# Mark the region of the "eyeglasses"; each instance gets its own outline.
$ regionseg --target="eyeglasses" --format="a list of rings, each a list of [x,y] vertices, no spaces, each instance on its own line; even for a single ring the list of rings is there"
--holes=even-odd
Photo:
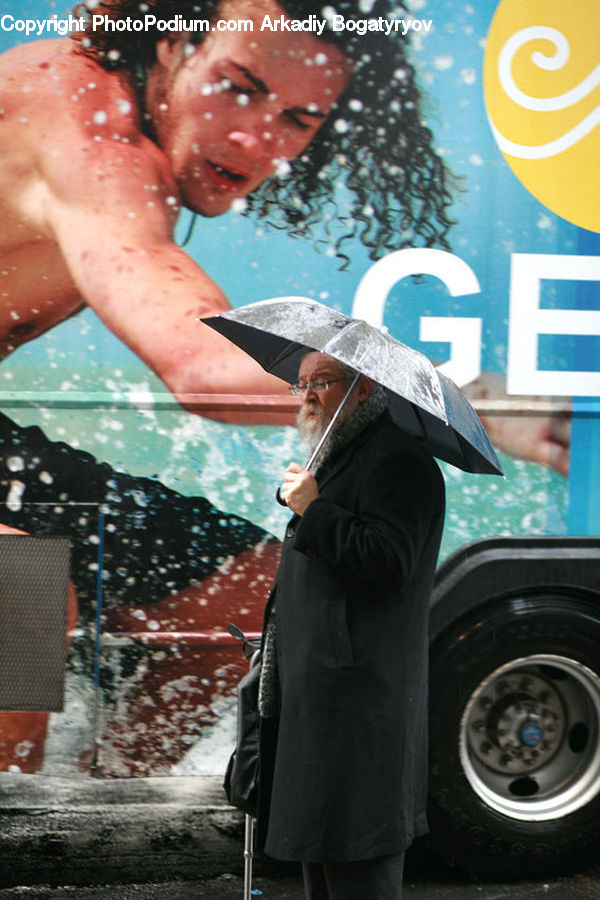
[[[335,383],[349,380],[345,377],[325,380],[320,379],[310,382],[302,382],[290,385],[289,388],[290,393],[296,396],[302,395],[308,390],[318,394],[327,390],[329,386]]]

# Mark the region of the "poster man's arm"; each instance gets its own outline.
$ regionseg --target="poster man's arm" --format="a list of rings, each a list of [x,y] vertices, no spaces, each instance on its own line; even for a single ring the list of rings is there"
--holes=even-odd
[[[230,307],[222,289],[171,239],[179,202],[176,189],[161,168],[159,155],[148,152],[148,147],[120,146],[108,141],[102,148],[92,148],[96,157],[93,168],[87,167],[86,184],[50,181],[43,188],[50,227],[57,240],[72,277],[86,303],[92,307],[108,328],[150,366],[185,407],[195,410],[194,394],[244,394],[288,396],[283,382],[265,373],[257,363],[226,339],[198,321],[199,316],[214,315]],[[267,408],[262,413],[230,412],[219,415],[229,421],[292,422],[293,412],[268,413]]]

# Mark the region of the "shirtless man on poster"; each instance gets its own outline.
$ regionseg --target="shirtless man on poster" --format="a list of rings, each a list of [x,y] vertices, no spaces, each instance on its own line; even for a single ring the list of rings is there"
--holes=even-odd
[[[86,305],[157,374],[185,407],[195,412],[200,394],[276,394],[282,387],[229,342],[195,320],[229,307],[221,289],[173,239],[173,228],[183,205],[207,218],[223,214],[235,200],[247,202],[250,213],[262,218],[276,217],[289,231],[306,233],[332,198],[332,186],[343,165],[353,182],[355,231],[376,257],[407,242],[445,245],[450,199],[443,166],[431,147],[431,134],[421,124],[417,90],[401,49],[385,37],[386,53],[375,61],[378,90],[363,61],[371,35],[336,43],[330,35],[259,30],[263,17],[314,11],[310,3],[238,0],[199,4],[157,1],[144,3],[160,19],[202,17],[256,22],[251,40],[244,31],[212,31],[206,36],[162,32],[135,37],[126,31],[28,43],[0,57],[0,262],[0,338],[4,357]],[[55,530],[51,517],[27,517],[26,501],[49,502],[61,494],[72,500],[83,494],[103,503],[108,483],[123,496],[145,490],[157,534],[170,531],[169,511],[188,541],[189,523],[218,518],[202,498],[183,498],[159,484],[118,474],[84,454],[47,441],[38,429],[20,429],[3,416],[0,433],[3,457],[56,460],[52,487],[42,494],[39,482],[26,486],[21,510],[3,510],[5,524],[25,530]],[[130,532],[120,527],[107,537],[106,558],[112,576],[105,589],[115,603],[154,602],[188,588],[190,570],[201,555],[190,539],[154,579],[137,553],[140,576],[131,587],[132,559],[122,564]],[[193,568],[197,581],[210,579],[220,560],[231,555],[244,559],[261,539],[260,529],[244,523],[228,530],[229,543],[214,541],[214,528],[204,540],[218,548],[204,569]],[[91,526],[81,524],[68,523],[74,536],[79,600],[89,604],[94,584],[84,584]],[[138,1],[109,0],[93,10],[115,17],[142,15]],[[260,414],[225,415],[235,421],[291,421],[290,415],[269,413],[267,404]],[[337,6],[345,16],[365,16],[356,0],[344,0]],[[367,200],[378,211],[377,219],[365,222]],[[376,114],[386,108],[385,135]],[[545,454],[537,438],[531,456]],[[8,471],[2,487],[20,476]],[[160,550],[153,545],[146,549],[149,559]],[[335,126],[339,114],[349,131]],[[404,184],[402,197],[395,197],[398,182]],[[290,168],[284,179],[269,177]],[[376,3],[373,16],[386,4]]]
[[[302,232],[331,202],[336,153],[345,151],[351,176],[364,168],[370,178],[355,188],[357,211],[373,196],[388,200],[395,189],[396,172],[383,173],[375,186],[373,167],[379,154],[400,166],[398,133],[407,135],[404,165],[413,186],[395,212],[379,203],[383,221],[361,231],[375,256],[398,246],[393,219],[414,223],[415,240],[423,222],[422,242],[443,238],[449,224],[444,212],[450,201],[444,182],[444,169],[431,148],[431,134],[421,125],[415,87],[400,44],[383,64],[388,103],[410,98],[413,110],[375,142],[377,106],[372,78],[358,62],[367,40],[344,46],[313,35],[259,30],[263,15],[277,17],[291,5],[268,0],[231,0],[201,4],[155,1],[143,5],[161,20],[175,15],[254,21],[254,32],[213,30],[207,35],[111,32],[31,43],[9,50],[0,60],[0,182],[5,188],[0,199],[0,337],[4,357],[86,305],[160,377],[185,407],[195,412],[199,394],[275,394],[283,386],[197,318],[229,307],[221,288],[173,240],[173,230],[182,205],[206,217],[215,217],[245,197],[259,218],[283,220],[289,231]],[[196,631],[235,614],[235,604],[263,608],[264,592],[256,572],[268,580],[276,565],[277,544],[258,527],[215,510],[204,498],[182,496],[155,481],[118,473],[84,453],[48,440],[38,428],[22,428],[0,414],[0,481],[5,502],[1,518],[5,526],[35,533],[67,533],[73,538],[73,574],[80,604],[89,618],[95,595],[96,515],[78,504],[107,505],[104,550],[105,598],[121,628],[136,630],[129,606],[145,602],[161,628],[169,629],[194,609]],[[344,120],[360,119],[363,136],[344,136],[329,115],[347,89]],[[115,18],[144,14],[132,0],[111,0],[93,8]],[[8,762],[19,733],[13,713],[0,731],[0,755]],[[44,721],[38,721],[33,750],[15,763],[34,771],[39,762]],[[292,414],[272,416],[266,402],[258,421],[292,421]],[[231,557],[230,577],[219,580],[219,565]],[[288,169],[286,176],[260,191],[274,172]],[[345,15],[362,14],[357,3],[343,3]],[[210,624],[206,604],[186,602],[210,593]],[[402,72],[402,83],[393,84],[392,72]],[[250,421],[244,411],[229,420]],[[363,97],[365,112],[357,108],[356,95]],[[419,148],[419,164],[409,158]],[[365,166],[367,146],[374,150]]]
[[[123,20],[153,12],[157,21],[201,16],[228,25],[251,20],[254,29],[213,30],[206,34],[107,28],[16,47],[0,57],[0,185],[0,333],[3,357],[88,304],[112,332],[152,368],[185,407],[196,412],[198,396],[221,394],[281,395],[283,386],[241,351],[196,319],[229,308],[221,288],[172,238],[177,216],[183,205],[207,218],[226,212],[235,201],[247,204],[250,214],[307,236],[325,209],[335,211],[334,180],[345,175],[355,202],[341,236],[358,233],[375,258],[407,241],[446,246],[448,194],[445,169],[432,147],[432,134],[422,125],[418,92],[401,43],[385,37],[260,30],[263,17],[294,13],[296,0],[223,0],[205,3],[122,0],[93,4],[94,14]],[[15,495],[1,515],[6,524],[25,530],[51,529],[49,514],[31,523],[23,513],[27,504],[65,500],[107,502],[106,494],[146,493],[145,507],[157,518],[142,527],[169,534],[171,524],[160,519],[185,499],[195,507],[172,517],[183,533],[208,511],[148,479],[130,479],[74,449],[48,441],[38,429],[23,429],[0,416],[0,438],[4,459],[17,457],[18,472],[0,469],[0,484]],[[145,603],[186,586],[182,564],[206,554],[185,545],[175,563],[162,579],[143,580]],[[114,575],[104,588],[116,603],[131,603],[140,592],[141,577],[131,589]],[[105,561],[131,575],[132,553],[124,564],[125,547],[116,545]],[[253,420],[292,422],[294,412],[271,414],[267,402]],[[30,458],[42,460],[53,481],[46,492]],[[347,16],[363,16],[358,0],[343,0],[339,9]],[[76,536],[76,553],[88,534],[77,520],[68,531]],[[241,536],[221,557],[244,551],[245,539]],[[90,561],[75,559],[74,572],[90,570]],[[243,410],[227,419],[247,422],[253,415]],[[121,525],[105,539],[116,543],[125,529]],[[377,209],[377,218],[366,219],[367,202]],[[400,199],[395,196],[402,172],[406,184]],[[203,578],[216,568],[212,562],[195,576]],[[380,111],[387,110],[385,130],[380,127]],[[256,544],[258,528],[245,543]],[[135,502],[131,519],[140,517]],[[310,2],[297,7],[309,12]]]
[[[2,125],[0,136],[0,183],[6,187],[0,199],[0,258],[2,263],[0,321],[2,356],[89,304],[105,324],[157,373],[183,405],[193,405],[195,393],[281,393],[281,381],[268,376],[242,352],[196,320],[199,316],[218,313],[230,306],[218,285],[173,240],[173,230],[182,205],[208,217],[217,216],[258,187],[274,170],[278,161],[297,157],[310,142],[349,80],[350,63],[337,48],[329,45],[323,66],[306,64],[324,52],[323,42],[313,37],[255,31],[252,42],[241,32],[211,32],[197,53],[185,37],[166,37],[156,43],[156,62],[147,68],[143,85],[137,85],[128,71],[107,72],[81,52],[81,44],[66,40],[28,44],[11,50],[0,59],[0,94]],[[237,0],[224,3],[219,15],[259,19],[276,5],[270,0],[251,5]]]
[[[275,19],[289,10],[272,0],[224,0],[219,4],[165,3],[161,1],[143,5],[165,19],[182,16],[255,22],[251,41],[247,31],[212,31],[197,45],[197,34],[143,33],[144,53],[136,46],[128,60],[123,50],[140,33],[107,34],[108,43],[86,48],[94,36],[30,43],[7,52],[0,60],[0,184],[6,187],[0,198],[0,327],[1,357],[86,305],[156,373],[184,406],[194,410],[195,394],[280,394],[282,386],[223,338],[196,322],[198,316],[218,313],[230,306],[220,288],[190,256],[173,242],[173,230],[182,205],[208,218],[226,212],[234,201],[251,196],[279,167],[302,156],[347,86],[367,38],[346,38],[347,46],[310,33],[259,30],[265,14]],[[443,167],[428,144],[429,133],[422,127],[421,148],[428,158],[419,173],[424,203],[419,211],[410,197],[402,195],[404,226],[421,221],[426,244],[445,238],[449,201]],[[566,462],[556,449],[564,443],[541,422],[535,435],[508,434],[506,422],[495,427],[499,446],[564,471]],[[110,0],[93,11],[123,18],[139,12],[140,4],[127,0]],[[399,45],[379,72],[384,60],[376,59],[375,72],[381,83],[401,60]],[[342,2],[338,10],[346,16],[361,15],[357,2]],[[384,245],[370,244],[375,256],[400,244],[395,234]],[[384,161],[398,172],[399,159],[369,159],[366,169]],[[357,159],[367,142],[352,128]],[[323,175],[334,154],[332,146],[314,177]],[[374,114],[359,96],[363,124]],[[300,3],[301,11],[321,13],[321,4]],[[387,93],[401,97],[401,84],[392,82]],[[395,124],[381,153],[390,155]],[[410,134],[407,108],[401,114]],[[341,107],[345,121],[353,106]],[[253,419],[242,412],[235,421]],[[274,418],[291,423],[290,414]],[[259,421],[272,418],[263,409]],[[297,185],[290,179],[290,195]]]

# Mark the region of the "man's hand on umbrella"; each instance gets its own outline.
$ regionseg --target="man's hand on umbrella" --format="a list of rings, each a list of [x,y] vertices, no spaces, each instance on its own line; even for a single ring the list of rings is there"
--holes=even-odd
[[[282,498],[290,510],[301,517],[308,507],[319,495],[317,484],[312,474],[297,463],[291,462],[287,468],[280,493]]]

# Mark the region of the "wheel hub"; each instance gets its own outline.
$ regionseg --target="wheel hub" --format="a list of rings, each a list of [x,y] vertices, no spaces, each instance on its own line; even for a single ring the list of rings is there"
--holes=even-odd
[[[540,821],[561,817],[580,808],[600,791],[600,676],[576,661],[558,655],[540,654],[513,660],[498,668],[479,684],[467,703],[460,724],[459,752],[464,772],[472,788],[486,804],[502,814],[521,820]]]
[[[566,715],[559,694],[549,682],[536,674],[508,673],[500,680],[490,683],[487,691],[482,692],[473,708],[469,723],[472,750],[480,761],[487,767],[499,772],[517,774],[527,773],[546,763],[556,751],[563,739]]]
[[[544,733],[542,729],[537,723],[529,719],[522,728],[521,731],[521,740],[524,745],[531,747],[536,747],[541,743]]]

